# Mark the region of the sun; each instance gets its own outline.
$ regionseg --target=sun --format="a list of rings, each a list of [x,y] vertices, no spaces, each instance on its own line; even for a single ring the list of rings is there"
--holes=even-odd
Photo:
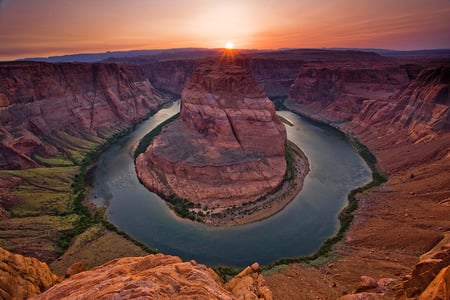
[[[231,41],[227,41],[225,45],[225,48],[229,50],[232,50],[234,47],[233,43]]]

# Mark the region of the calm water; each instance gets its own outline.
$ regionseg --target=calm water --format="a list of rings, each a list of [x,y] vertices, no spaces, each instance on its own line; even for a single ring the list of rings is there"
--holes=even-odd
[[[132,144],[161,122],[179,111],[179,103],[163,109],[142,124],[134,131],[120,140],[100,157],[97,168],[93,173],[91,200],[98,205],[107,205],[107,217],[111,222],[137,240],[164,253],[176,255],[186,259],[194,259],[201,263],[243,266],[257,261],[262,264],[269,263],[282,257],[306,255],[315,252],[322,243],[336,232],[339,226],[337,215],[346,204],[346,198],[349,191],[370,181],[372,172],[345,139],[332,131],[312,124],[300,117],[288,111],[277,112],[294,123],[293,127],[287,126],[288,138],[299,146],[308,157],[311,171],[306,177],[303,189],[283,211],[265,220],[245,225],[228,228],[216,228],[177,218],[169,209],[163,200],[140,184],[135,173],[133,161],[128,152]]]

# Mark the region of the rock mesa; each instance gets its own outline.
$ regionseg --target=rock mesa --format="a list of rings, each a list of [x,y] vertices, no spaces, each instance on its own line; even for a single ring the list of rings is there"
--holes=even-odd
[[[140,179],[148,188],[168,197],[172,195],[211,207],[228,207],[255,200],[276,188],[282,182],[286,169],[285,152],[286,132],[282,123],[277,119],[273,103],[267,98],[263,91],[244,69],[238,66],[226,64],[218,65],[205,64],[199,66],[192,75],[190,81],[183,91],[182,96],[180,117],[163,129],[160,135],[155,138],[145,152],[137,157],[136,164],[137,173]]]

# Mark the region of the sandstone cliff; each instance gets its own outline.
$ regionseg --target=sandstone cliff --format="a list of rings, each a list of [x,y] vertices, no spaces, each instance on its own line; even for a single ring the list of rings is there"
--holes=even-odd
[[[182,94],[180,118],[168,126],[136,160],[136,169],[139,177],[146,186],[168,197],[172,195],[211,207],[229,207],[257,199],[277,187],[283,179],[286,169],[285,153],[286,133],[283,125],[276,117],[273,104],[243,68],[233,65],[208,65],[199,66]]]
[[[39,294],[54,285],[57,281],[58,277],[51,272],[48,265],[34,258],[25,257],[21,255],[11,253],[1,248],[0,249],[0,298],[5,300],[20,299],[25,299]]]
[[[180,258],[161,254],[142,257],[131,257],[114,260],[91,270],[76,274],[58,284],[42,294],[32,299],[157,299],[227,299],[232,300],[256,299],[272,300],[272,294],[265,284],[264,279],[258,272],[258,265],[254,264],[246,269],[224,286],[219,276],[211,269],[194,261],[183,262]]]
[[[358,115],[362,108],[366,100],[377,99],[387,99],[410,81],[406,70],[394,64],[378,64],[343,62],[334,62],[330,64],[321,63],[306,65],[301,68],[294,83],[289,91],[288,100],[288,104],[300,104],[306,106],[308,110],[315,113],[319,112],[329,118],[336,121],[348,121]]]
[[[155,93],[150,83],[139,68],[132,66],[121,66],[113,64],[64,64],[30,63],[7,63],[0,65],[0,131],[2,138],[1,144],[0,169],[9,169],[35,167],[39,165],[33,158],[34,153],[46,157],[55,156],[64,149],[58,149],[57,143],[48,142],[45,138],[58,131],[62,131],[78,137],[84,132],[96,136],[105,137],[118,130],[127,127],[146,116],[149,112],[154,111],[162,101]]]
[[[436,68],[427,68],[420,72],[418,76],[399,91],[391,96],[385,101],[380,101],[380,99],[370,100],[364,103],[360,114],[356,116],[355,123],[363,123],[374,126],[390,123],[388,126],[395,126],[390,130],[407,130],[409,138],[413,142],[422,142],[436,138],[439,132],[449,131],[450,127],[450,66],[441,66]]]
[[[181,93],[190,76],[198,65],[207,62],[213,62],[227,60],[245,68],[262,88],[268,97],[287,96],[290,87],[294,82],[298,74],[300,67],[307,63],[314,63],[318,62],[327,63],[351,63],[356,60],[364,63],[369,66],[374,66],[378,64],[384,64],[393,60],[374,53],[358,51],[343,51],[308,49],[297,49],[295,50],[271,51],[266,52],[238,51],[233,51],[233,53],[226,53],[219,51],[210,51],[208,55],[191,53],[191,57],[187,57],[181,53],[178,55],[144,57],[116,59],[115,61],[131,64],[136,64],[142,69],[154,87],[177,94]]]

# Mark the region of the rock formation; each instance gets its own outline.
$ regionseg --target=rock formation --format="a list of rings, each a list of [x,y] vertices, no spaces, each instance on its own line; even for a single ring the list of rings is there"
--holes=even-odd
[[[20,63],[5,63],[0,66],[0,132],[2,136],[0,147],[0,169],[12,169],[34,167],[39,165],[33,158],[33,154],[49,157],[57,155],[61,149],[45,140],[44,138],[58,131],[65,131],[77,136],[84,132],[97,136],[105,137],[122,128],[126,128],[155,110],[162,101],[160,97],[156,95],[150,83],[139,68],[132,66],[121,66],[113,64],[56,64],[24,62]]]
[[[429,285],[444,268],[448,268],[450,265],[450,233],[447,233],[444,237],[438,244],[425,254],[421,255],[419,263],[415,267],[409,280],[404,283],[404,288],[408,297],[416,296],[425,290]],[[436,280],[437,282],[433,284],[434,288],[430,288],[430,290],[435,290],[441,285],[441,281],[449,280],[449,271],[441,273],[441,277]],[[426,293],[432,293],[430,291]]]
[[[294,83],[289,91],[288,103],[305,105],[309,111],[319,113],[333,120],[340,121],[349,121],[360,112],[365,100],[376,99],[385,99],[397,92],[405,85],[409,82],[408,73],[406,69],[394,64],[381,64],[338,62],[327,64],[310,64],[303,66],[300,70]]]
[[[184,262],[177,257],[159,254],[142,257],[133,257],[117,259],[91,270],[76,274],[58,284],[42,294],[35,297],[34,300],[55,299],[166,299],[221,299],[226,300],[243,299],[259,299],[272,300],[271,291],[265,285],[263,277],[258,272],[257,264],[244,270],[245,276],[241,274],[232,279],[234,289],[222,283],[220,277],[211,269],[194,261]]]
[[[450,266],[445,267],[447,268],[442,269],[439,273],[428,286],[424,292],[420,295],[419,300],[427,300],[431,299],[435,300],[446,299],[450,299]]]
[[[284,126],[276,117],[273,103],[266,97],[264,93],[243,68],[233,65],[208,65],[200,65],[192,76],[182,94],[181,111],[179,119],[165,127],[160,135],[154,139],[145,152],[136,158],[136,168],[139,178],[148,188],[168,197],[173,196],[211,207],[229,207],[257,199],[276,188],[282,182],[286,169],[285,153],[286,133]]]
[[[374,100],[366,101],[362,107],[361,112],[355,119],[355,123],[362,123],[369,124],[373,126],[382,126],[388,123],[388,126],[395,126],[389,130],[398,130],[407,129],[409,138],[413,142],[423,142],[436,138],[438,133],[450,129],[450,65],[433,68],[429,68],[422,70],[418,76],[399,91],[391,96],[385,101]]]
[[[34,258],[26,257],[18,254],[14,254],[0,248],[0,298],[5,300],[20,299],[25,299],[39,294],[54,285],[57,281],[58,277],[51,272],[48,265]]]

